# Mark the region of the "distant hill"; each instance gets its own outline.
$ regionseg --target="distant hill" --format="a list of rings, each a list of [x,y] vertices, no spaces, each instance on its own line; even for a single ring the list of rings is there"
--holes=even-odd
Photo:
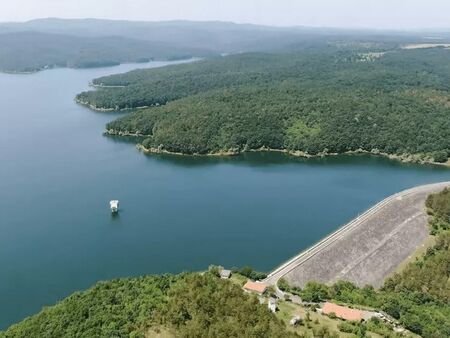
[[[346,46],[356,43],[368,43],[383,48],[395,48],[402,44],[426,43],[430,37],[439,37],[434,42],[450,41],[450,34],[417,33],[296,27],[285,28],[223,22],[195,22],[187,21],[141,22],[92,19],[41,19],[20,23],[0,23],[0,71],[34,71],[49,66],[62,66],[77,67],[111,65],[126,61],[137,61],[150,58],[157,59],[176,59],[184,57],[199,56],[205,57],[217,54],[232,54],[246,52],[287,52],[314,49],[322,49],[331,46]]]
[[[409,40],[414,41],[432,38],[450,39],[450,32],[427,33],[392,31],[302,27],[276,27],[248,24],[239,24],[230,22],[210,21],[201,22],[191,21],[166,21],[154,22],[89,19],[67,19],[49,18],[47,19],[39,19],[21,23],[6,23],[0,24],[0,32],[23,31],[34,31],[46,33],[73,35],[87,37],[119,36],[150,41],[161,41],[177,45],[208,49],[220,52],[235,52],[272,49],[274,47],[295,45],[301,42],[310,41],[318,39],[322,41],[341,39],[347,40],[357,38],[381,41],[390,41]]]
[[[116,65],[125,62],[147,62],[151,60],[170,60],[213,55],[208,51],[191,48],[185,48],[175,47],[162,42],[145,41],[116,36],[102,37],[84,37],[26,31],[28,32],[13,32],[0,34],[0,71],[9,72],[32,72],[47,68],[60,67],[84,68]]]
[[[136,39],[163,42],[185,47],[192,47],[212,50],[217,52],[232,53],[244,51],[266,49],[293,44],[301,40],[309,40],[312,34],[316,39],[319,35],[327,35],[326,31],[315,29],[281,28],[244,24],[238,24],[226,22],[202,22],[180,21],[152,22],[144,22],[122,21],[91,19],[41,19],[22,23],[0,24],[0,31],[33,31],[47,33],[71,35],[86,37],[121,36]]]

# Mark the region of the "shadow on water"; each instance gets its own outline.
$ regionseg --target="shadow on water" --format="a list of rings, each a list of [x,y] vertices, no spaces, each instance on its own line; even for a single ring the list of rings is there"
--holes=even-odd
[[[146,138],[144,137],[125,136],[121,136],[104,134],[102,135],[112,142],[117,143],[123,143],[128,144],[135,145],[141,142]]]
[[[116,222],[120,221],[120,213],[118,212],[111,212],[111,217],[110,215],[111,221]],[[121,211],[122,213],[122,210]]]
[[[280,152],[269,152],[261,151],[259,152],[248,152],[236,155],[226,156],[185,155],[173,154],[142,154],[152,161],[162,162],[186,168],[193,167],[212,166],[226,164],[230,164],[251,167],[256,167],[279,166],[289,164],[299,164],[309,166],[345,166],[350,165],[355,166],[369,166],[380,165],[393,168],[400,167],[409,167],[433,169],[440,171],[450,169],[447,167],[430,164],[426,165],[414,163],[406,163],[379,155],[367,154],[347,154],[308,158],[295,156]],[[145,137],[128,137],[109,135],[104,135],[113,142],[135,145],[143,141]]]
[[[190,155],[168,154],[142,154],[152,161],[162,162],[186,168],[193,167],[212,166],[216,165],[229,164],[251,167],[276,166],[291,164],[300,164],[308,166],[345,166],[347,165],[368,167],[366,166],[381,165],[393,168],[398,167],[414,167],[441,170],[447,170],[450,168],[431,164],[426,165],[414,163],[405,163],[398,160],[393,160],[381,155],[359,153],[355,154],[346,154],[307,158],[274,151],[252,151],[236,155],[222,156]],[[116,143],[121,143],[135,145],[144,141],[145,137],[125,136],[109,135],[103,134],[109,141]]]

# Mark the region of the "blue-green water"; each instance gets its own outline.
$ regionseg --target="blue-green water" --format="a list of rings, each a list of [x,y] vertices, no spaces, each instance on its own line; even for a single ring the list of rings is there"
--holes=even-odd
[[[132,144],[101,136],[105,123],[118,115],[93,112],[74,103],[75,94],[87,88],[91,79],[102,75],[124,71],[137,66],[123,65],[115,68],[88,70],[57,69],[30,75],[0,75],[0,328],[4,328],[77,290],[85,289],[97,281],[116,277],[204,269],[210,264],[220,264],[227,267],[247,265],[266,271],[315,242],[379,200],[395,192],[416,185],[450,179],[450,171],[441,167],[407,165],[381,158],[362,156],[304,160],[274,153],[254,153],[232,158],[201,158],[166,156],[143,156]],[[118,217],[111,217],[107,202],[114,198],[120,199],[121,211]]]

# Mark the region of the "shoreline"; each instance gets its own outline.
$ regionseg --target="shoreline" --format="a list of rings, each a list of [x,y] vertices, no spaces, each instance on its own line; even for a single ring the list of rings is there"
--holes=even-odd
[[[88,102],[80,100],[78,97],[75,97],[74,101],[78,104],[97,112],[120,112],[136,110],[148,108],[150,108],[153,106],[142,106],[130,108],[122,108],[118,109],[112,108],[102,108]],[[111,134],[109,135],[113,135],[115,134]]]
[[[124,88],[127,86],[121,85],[110,85],[96,84],[92,82],[90,82],[89,85],[90,87],[97,88]]]
[[[414,159],[414,155],[399,155],[361,150],[348,151],[343,153],[321,153],[313,155],[298,150],[292,151],[285,149],[273,149],[264,147],[257,149],[251,149],[243,151],[233,151],[235,150],[222,151],[204,154],[200,154],[196,153],[192,154],[187,154],[179,152],[173,152],[158,148],[145,148],[142,144],[138,144],[136,147],[145,154],[164,154],[186,156],[210,157],[231,156],[237,156],[245,153],[254,152],[274,152],[283,153],[290,156],[309,159],[310,158],[320,158],[343,155],[354,155],[363,154],[383,157],[403,163],[419,164],[424,165],[433,165],[450,168],[450,162],[442,163],[436,162],[429,160]],[[141,137],[145,137],[145,135],[130,135],[121,135],[119,136]]]
[[[119,60],[117,64],[94,66],[96,67],[74,67],[65,65],[65,66],[54,64],[56,65],[47,65],[28,71],[4,70],[0,70],[0,73],[11,74],[24,75],[28,75],[37,73],[42,71],[56,69],[88,69],[111,68],[122,65],[131,64],[141,65],[145,65],[151,62],[172,62],[176,64],[192,61],[193,62],[203,59],[200,57],[192,57],[187,59],[174,60],[166,59],[151,59],[148,61],[141,62],[137,61],[136,62],[132,61],[128,61],[120,62]],[[107,85],[103,87],[108,87]]]
[[[164,154],[182,156],[205,157],[235,156],[251,152],[276,152],[285,154],[296,157],[309,158],[326,157],[344,155],[351,155],[364,154],[384,157],[404,163],[427,165],[432,165],[450,168],[450,159],[446,162],[442,163],[433,161],[429,159],[418,158],[421,155],[405,154],[390,154],[374,150],[370,151],[362,149],[352,150],[341,153],[324,153],[322,152],[314,155],[298,150],[278,149],[263,147],[256,149],[237,150],[233,149],[223,150],[215,152],[211,152],[203,154],[199,153],[188,154],[180,152],[174,152],[155,147],[147,148],[138,142],[136,148],[146,154]],[[150,135],[135,133],[116,131],[111,129],[105,131],[104,135],[110,136],[129,137],[150,137]]]
[[[145,154],[166,154],[184,156],[204,157],[237,156],[245,153],[256,152],[274,152],[283,153],[291,156],[309,159],[310,158],[322,158],[343,155],[354,155],[363,154],[384,157],[404,163],[441,166],[450,168],[450,164],[449,161],[445,163],[441,163],[428,160],[415,159],[413,155],[399,155],[368,151],[360,149],[361,150],[354,150],[341,153],[319,153],[315,155],[312,155],[299,150],[292,151],[285,149],[275,149],[263,147],[256,149],[252,149],[241,151],[227,150],[229,151],[221,151],[203,154],[197,153],[191,154],[187,154],[179,152],[172,152],[167,150],[156,148],[145,148],[142,144],[138,144],[136,147]],[[119,136],[146,137],[146,135],[131,135],[133,134],[126,135],[124,134]]]
[[[14,75],[29,75],[37,73],[45,69],[37,69],[39,70],[27,71],[16,71],[0,70],[0,73]]]

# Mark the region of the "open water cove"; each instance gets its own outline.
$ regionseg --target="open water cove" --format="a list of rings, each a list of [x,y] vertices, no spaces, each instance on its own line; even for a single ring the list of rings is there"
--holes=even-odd
[[[307,160],[276,153],[251,153],[235,157],[221,158],[182,157],[165,155],[147,156],[140,153],[129,143],[102,136],[103,126],[118,114],[93,112],[76,104],[73,99],[78,92],[87,89],[89,81],[98,76],[126,71],[139,66],[123,65],[118,67],[90,70],[57,69],[30,75],[0,74],[0,328],[4,328],[73,292],[90,286],[97,281],[117,277],[205,269],[210,264],[220,264],[227,267],[249,265],[259,270],[267,271],[320,239],[386,196],[406,188],[427,183],[450,180],[450,170],[442,167],[410,165],[371,156],[344,156]],[[121,201],[121,213],[113,218],[107,203],[115,197]],[[166,63],[151,63],[146,66],[160,66]]]

